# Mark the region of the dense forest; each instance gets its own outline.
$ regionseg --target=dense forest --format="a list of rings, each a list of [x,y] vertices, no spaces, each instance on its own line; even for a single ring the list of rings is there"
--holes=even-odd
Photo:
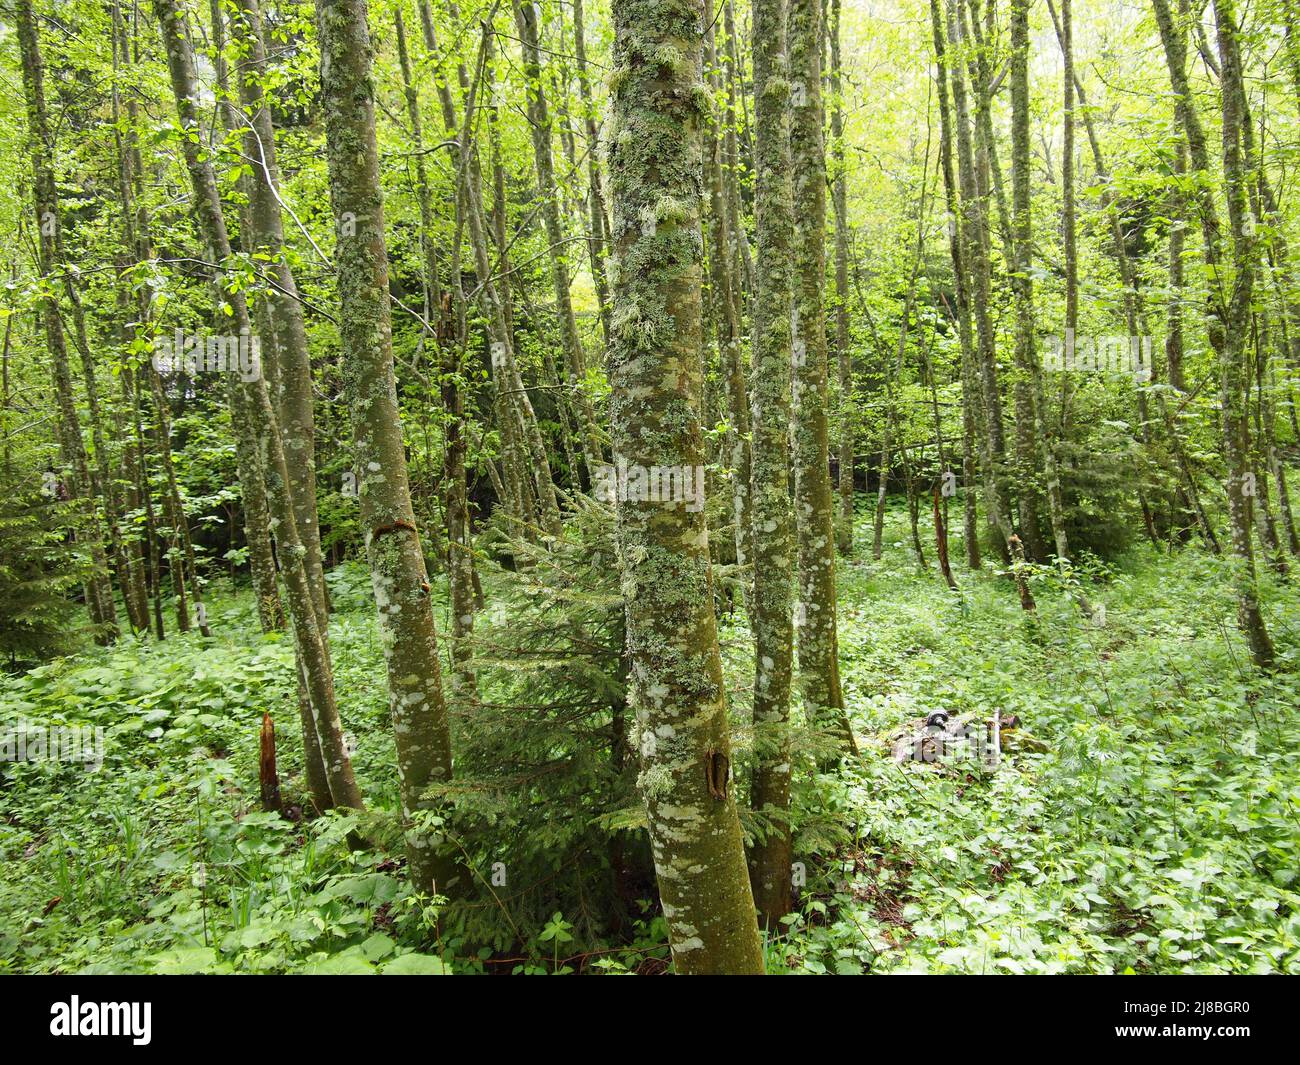
[[[1300,1],[1263,0],[0,0],[0,972],[426,974],[1300,973],[1300,539],[1290,495],[1300,468]]]

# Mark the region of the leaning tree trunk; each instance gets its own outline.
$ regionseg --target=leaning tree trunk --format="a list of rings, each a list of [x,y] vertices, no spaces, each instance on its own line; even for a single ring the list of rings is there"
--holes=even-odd
[[[304,560],[305,551],[299,537],[289,488],[290,478],[276,418],[263,377],[259,373],[246,383],[231,374],[230,395],[232,421],[259,425],[265,454],[253,457],[254,476],[263,476],[274,518],[297,652],[308,682],[315,728],[334,806],[359,809],[364,805],[354,778],[338,712],[324,619],[318,615]],[[180,125],[182,149],[192,188],[194,210],[201,236],[213,254],[214,287],[230,313],[227,319],[237,332],[252,336],[252,322],[243,293],[227,283],[224,269],[232,254],[214,169],[199,136],[198,84],[188,30],[178,0],[154,0],[154,10],[162,32]]]
[[[305,565],[322,617],[328,612],[316,500],[315,451],[315,424],[311,367],[302,306],[291,267],[285,254],[284,224],[278,191],[280,180],[271,107],[264,97],[263,82],[267,73],[266,48],[259,0],[233,0],[232,35],[240,49],[241,61],[237,70],[238,92],[246,124],[243,137],[244,153],[251,161],[249,174],[250,232],[245,242],[247,252],[265,257],[272,283],[266,287],[265,302],[273,337],[278,386],[272,402],[277,413],[291,479],[290,485],[300,537],[306,550]]]
[[[617,510],[630,663],[630,703],[635,709],[642,756],[641,789],[645,801],[658,882],[676,968],[684,974],[761,974],[763,958],[730,778],[730,745],[704,513],[660,503],[621,499]],[[700,467],[704,458],[698,415],[701,392],[701,233],[698,190],[703,161],[702,3],[698,0],[612,0],[615,36],[610,158],[614,287],[611,326],[611,416],[616,460],[641,467]]]

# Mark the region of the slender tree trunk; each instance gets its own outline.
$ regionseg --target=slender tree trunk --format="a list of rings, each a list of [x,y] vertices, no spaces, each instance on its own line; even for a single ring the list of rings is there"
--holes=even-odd
[[[792,194],[801,207],[794,220],[792,351],[793,355],[794,472],[799,592],[799,665],[801,693],[812,723],[837,733],[844,748],[856,755],[857,747],[845,710],[838,665],[834,509],[829,467],[827,349],[823,303],[827,172],[824,153],[821,61],[822,33],[820,0],[790,0],[788,22],[792,99],[790,139]]]
[[[956,318],[961,352],[962,432],[963,534],[968,567],[979,570],[981,565],[974,486],[977,479],[977,445],[979,400],[974,373],[974,347],[967,265],[964,258],[961,214],[963,209],[953,161],[953,127],[956,117],[950,109],[949,77],[962,77],[960,67],[952,67],[941,8],[942,0],[930,0],[931,31],[936,58],[936,75],[939,93],[940,127],[940,158],[945,191],[950,255],[953,265]]]
[[[752,464],[748,394],[745,377],[738,281],[734,273],[734,261],[723,171],[724,134],[721,126],[725,116],[715,116],[712,133],[706,146],[710,204],[709,227],[709,255],[719,353],[719,371],[723,381],[729,427],[726,439],[726,464],[731,472],[733,538],[747,616],[753,612],[752,539],[752,520],[750,502],[750,483]],[[706,10],[705,63],[710,72],[716,69],[715,35],[710,0],[705,0]],[[713,92],[720,92],[719,79],[713,76]]]
[[[924,251],[924,235],[927,215],[926,202],[929,177],[928,172],[929,147],[928,138],[920,192],[917,203],[917,229],[912,266],[900,322],[897,346],[892,374],[886,367],[884,383],[886,414],[879,459],[877,496],[874,513],[872,553],[874,559],[881,559],[883,544],[883,529],[892,456],[896,448],[895,439],[898,428],[898,415],[896,407],[896,388],[900,385],[911,321],[914,309],[917,284]]]
[[[967,49],[964,33],[964,16],[960,9],[962,0],[948,0],[947,22],[948,46],[955,59],[949,66],[953,95],[959,178],[963,208],[959,227],[970,286],[970,301],[974,311],[977,344],[974,377],[978,378],[985,431],[980,441],[982,477],[984,484],[986,517],[997,533],[997,546],[1005,561],[1010,559],[1009,541],[1012,529],[1003,490],[1002,467],[1005,448],[1001,402],[997,374],[994,332],[990,310],[989,236],[986,217],[987,201],[980,188],[978,167],[972,146],[966,82],[962,65],[955,60]]]
[[[319,6],[322,88],[330,185],[338,237],[336,249],[345,388],[351,413],[362,520],[388,675],[389,699],[395,733],[403,813],[409,825],[426,802],[424,791],[451,778],[451,740],[440,675],[429,583],[411,503],[393,363],[388,270],[376,134],[372,53],[365,0],[323,0]],[[422,890],[446,889],[455,867],[436,853],[426,829],[411,825],[406,835],[412,878]]]
[[[432,195],[423,161],[423,122],[412,74],[401,10],[395,11],[398,48],[408,113],[417,162],[416,179],[421,218],[421,239],[424,250],[425,287],[429,295],[430,311],[428,317],[439,322],[439,331],[426,337],[442,354],[441,393],[446,420],[444,432],[444,477],[448,554],[447,563],[451,616],[452,687],[457,698],[473,701],[477,698],[477,685],[471,662],[471,646],[475,609],[473,590],[473,561],[467,494],[465,460],[464,415],[460,387],[463,340],[458,327],[454,344],[446,344],[446,327],[451,316],[444,310],[434,240]],[[446,295],[449,302],[454,296],[457,327],[463,316],[464,296],[460,286],[459,258],[463,200],[458,191],[452,195],[455,201],[457,249],[452,258],[452,291]]]
[[[832,198],[835,223],[835,317],[834,343],[837,365],[840,402],[838,468],[839,520],[837,530],[837,548],[842,555],[848,556],[853,550],[855,497],[855,443],[854,439],[853,366],[849,312],[847,173],[844,142],[843,103],[841,95],[841,39],[840,34],[841,0],[831,0],[830,56],[829,87],[832,104],[830,120],[833,166]]]
[[[588,248],[603,337],[608,348],[610,337],[608,282],[605,266],[605,258],[608,241],[606,210],[599,163],[601,154],[598,132],[589,79],[585,40],[585,21],[583,0],[573,0],[574,45],[583,123],[587,144],[589,233]]]
[[[334,805],[358,810],[364,805],[354,778],[336,703],[326,627],[317,610],[304,562],[305,550],[298,535],[289,486],[290,480],[279,430],[265,381],[259,373],[246,383],[232,373],[230,391],[233,421],[260,425],[266,454],[253,460],[254,476],[264,476],[273,513],[292,624],[301,666],[307,677],[316,731]],[[154,0],[154,13],[161,27],[180,124],[182,148],[192,187],[194,209],[202,237],[209,246],[215,263],[214,284],[219,298],[230,309],[229,321],[238,333],[252,335],[252,322],[243,294],[227,284],[224,266],[232,253],[212,164],[199,139],[198,88],[194,57],[179,0]]]
[[[1254,238],[1246,232],[1247,196],[1241,145],[1241,96],[1232,87],[1240,84],[1240,66],[1231,6],[1226,0],[1214,0],[1223,72],[1222,108],[1224,181],[1233,236],[1235,276],[1230,295],[1211,286],[1206,329],[1219,363],[1224,458],[1228,469],[1227,489],[1230,528],[1235,558],[1234,575],[1239,624],[1246,636],[1256,665],[1265,670],[1273,667],[1274,649],[1259,605],[1251,540],[1248,454],[1246,443],[1244,345],[1254,273]],[[1210,170],[1206,137],[1187,83],[1185,39],[1176,31],[1168,0],[1152,0],[1175,96],[1177,116],[1185,134],[1193,173],[1208,175]],[[1203,254],[1211,277],[1218,277],[1223,265],[1223,240],[1217,209],[1207,185],[1201,185],[1196,197],[1202,228]]]
[[[1185,275],[1183,258],[1184,252],[1184,236],[1187,224],[1185,219],[1186,197],[1179,187],[1171,195],[1171,222],[1169,234],[1168,263],[1170,296],[1167,310],[1166,351],[1166,366],[1169,384],[1180,392],[1187,391],[1183,368],[1184,348],[1182,311],[1184,299]],[[1175,179],[1181,182],[1187,170],[1187,152],[1185,142],[1180,138],[1176,145],[1173,171]]]
[[[560,210],[559,189],[555,179],[550,114],[541,79],[541,53],[537,26],[538,10],[536,4],[515,1],[515,18],[523,45],[524,71],[528,84],[528,108],[534,152],[534,162],[542,204],[542,216],[549,246],[553,289],[565,358],[565,370],[568,387],[567,404],[578,420],[589,483],[595,483],[597,470],[603,463],[602,448],[585,386],[585,358],[569,293],[569,268]]]
[[[61,222],[53,159],[53,144],[48,123],[44,91],[44,70],[32,0],[16,0],[15,8],[27,114],[40,271],[43,279],[40,307],[51,358],[63,454],[71,466],[68,479],[71,495],[79,503],[78,535],[89,553],[93,570],[87,583],[89,612],[99,642],[111,642],[119,635],[107,557],[93,495],[93,483],[74,393],[69,357],[57,298],[52,289],[56,276],[65,271],[60,236]]]
[[[751,807],[769,820],[770,828],[751,847],[749,862],[754,895],[762,921],[773,930],[791,905],[791,832],[786,820],[790,797],[789,707],[792,667],[792,569],[796,561],[791,501],[789,493],[792,335],[790,310],[793,291],[792,219],[789,142],[790,85],[787,78],[784,0],[754,0],[752,25],[755,110],[755,170],[756,288],[753,308],[755,344],[750,395],[753,456],[751,487],[753,534],[756,669],[753,706],[755,758],[751,784]]]
[[[235,12],[230,25],[241,58],[236,79],[244,119],[243,150],[251,168],[248,176],[251,226],[245,249],[251,254],[268,256],[266,268],[272,280],[265,290],[265,305],[271,328],[277,387],[271,398],[278,417],[287,461],[296,522],[306,553],[304,561],[319,612],[325,617],[328,611],[316,500],[315,422],[310,358],[302,306],[294,276],[285,252],[284,224],[279,193],[280,178],[271,109],[264,96],[263,83],[267,75],[266,48],[259,0],[232,0]]]
[[[641,791],[645,799],[659,887],[676,968],[685,974],[762,973],[763,960],[730,776],[729,736],[704,515],[676,506],[627,500],[619,502],[619,536],[631,671],[630,690],[642,751]],[[616,460],[643,467],[698,467],[704,460],[697,413],[701,394],[701,239],[698,189],[703,158],[702,3],[698,0],[612,0],[615,36],[610,168],[613,209],[612,423]]]
[[[1043,413],[1038,408],[1036,392],[1041,391],[1034,333],[1035,329],[1031,270],[1032,246],[1028,62],[1029,43],[1028,20],[1029,0],[1011,0],[1010,37],[1010,77],[1012,112],[1012,243],[1008,250],[1013,265],[1010,276],[1016,312],[1015,360],[1016,370],[1014,378],[1017,490],[1020,536],[1030,556],[1038,562],[1046,559],[1047,551],[1039,525],[1038,512],[1041,495],[1038,482],[1040,445],[1046,445],[1041,435]],[[1065,531],[1060,520],[1053,521],[1058,537],[1058,550]],[[1059,505],[1052,507],[1054,515],[1059,514]]]

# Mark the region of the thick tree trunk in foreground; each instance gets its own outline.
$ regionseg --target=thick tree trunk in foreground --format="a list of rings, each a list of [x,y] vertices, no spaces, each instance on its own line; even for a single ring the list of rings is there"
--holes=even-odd
[[[730,786],[730,747],[704,515],[677,504],[620,500],[619,535],[631,670],[629,701],[636,714],[642,761],[639,783],[647,810],[659,888],[676,967],[681,974],[762,973],[763,960],[735,802]],[[700,0],[614,0],[613,116],[609,139],[613,212],[614,296],[611,335],[611,415],[616,460],[643,467],[699,467],[705,461],[698,416],[701,393],[701,233],[698,203],[703,160],[702,7]]]
[[[393,364],[388,267],[376,137],[372,52],[365,0],[322,0],[318,8],[328,167],[337,232],[336,252],[344,381],[351,416],[362,521],[388,676],[389,703],[395,734],[403,815],[409,825],[426,802],[422,796],[428,787],[451,779],[451,741],[441,681],[429,582],[411,502]],[[412,879],[423,890],[446,889],[455,865],[440,858],[426,830],[411,826],[406,835]]]

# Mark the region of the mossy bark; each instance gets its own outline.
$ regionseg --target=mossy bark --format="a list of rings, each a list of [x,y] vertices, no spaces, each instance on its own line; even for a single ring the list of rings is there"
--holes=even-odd
[[[322,89],[331,195],[337,227],[336,247],[344,385],[350,409],[362,521],[388,676],[389,703],[394,727],[403,815],[409,821],[428,804],[427,789],[451,780],[451,740],[441,680],[429,582],[411,501],[393,362],[388,266],[376,134],[372,51],[365,0],[324,0],[318,6]],[[412,879],[423,890],[448,890],[456,865],[438,853],[432,835],[413,827],[406,834]]]
[[[791,88],[787,75],[785,0],[755,0],[753,7],[753,62],[755,105],[755,173],[756,287],[753,308],[754,347],[750,396],[753,457],[751,481],[754,575],[755,679],[753,709],[755,754],[751,785],[751,807],[769,822],[763,836],[751,845],[749,863],[755,900],[763,921],[772,928],[789,911],[791,899],[791,835],[788,820],[791,775],[789,721],[794,607],[791,576],[797,563],[789,485],[792,370],[793,224],[791,201],[789,140]]]
[[[802,208],[793,216],[794,312],[792,317],[795,504],[798,568],[798,655],[800,687],[808,717],[815,726],[836,733],[843,748],[856,754],[857,745],[845,712],[838,660],[834,509],[829,465],[827,332],[824,313],[826,188],[827,184],[821,87],[823,31],[820,0],[790,0],[788,14],[789,59],[792,85],[790,138],[792,197]]]
[[[646,805],[659,888],[676,968],[684,974],[762,973],[763,959],[730,777],[730,746],[704,514],[676,504],[621,499],[618,508],[620,562],[627,617],[630,695],[641,756],[640,788]],[[614,63],[609,151],[613,213],[612,226],[611,415],[616,460],[643,467],[698,466],[705,460],[698,414],[701,394],[702,240],[700,210],[706,101],[701,66],[703,35],[701,0],[614,0]]]

